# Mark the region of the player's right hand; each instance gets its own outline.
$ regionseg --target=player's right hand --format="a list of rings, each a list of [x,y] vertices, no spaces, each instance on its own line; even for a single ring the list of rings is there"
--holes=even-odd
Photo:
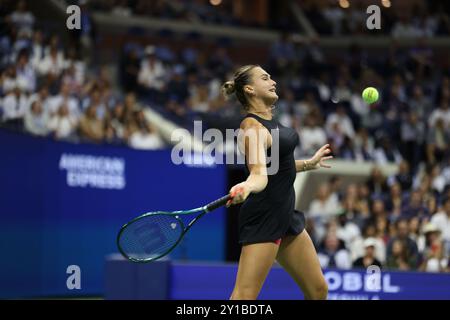
[[[230,189],[229,194],[230,194],[232,198],[227,202],[226,206],[228,207],[232,205],[244,202],[250,193],[250,188],[246,181],[241,183],[237,184]]]

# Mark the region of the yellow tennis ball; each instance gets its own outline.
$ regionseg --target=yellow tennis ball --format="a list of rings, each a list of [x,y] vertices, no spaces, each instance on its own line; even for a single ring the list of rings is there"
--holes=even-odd
[[[362,97],[365,102],[369,104],[371,104],[377,101],[379,97],[379,94],[376,88],[372,87],[368,87],[364,89],[362,93]]]

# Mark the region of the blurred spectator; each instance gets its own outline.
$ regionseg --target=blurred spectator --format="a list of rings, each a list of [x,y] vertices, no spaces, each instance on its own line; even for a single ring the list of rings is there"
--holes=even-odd
[[[419,118],[416,112],[412,111],[407,116],[407,120],[401,123],[401,139],[402,153],[403,157],[410,160],[414,164],[418,164],[422,156],[423,146],[425,139],[425,135],[426,129],[425,125]]]
[[[138,56],[137,49],[131,46],[129,47],[125,47],[122,57],[120,61],[120,66],[119,68],[121,84],[125,91],[128,92],[132,91],[136,91],[138,87],[138,77],[140,69],[140,62]]]
[[[414,240],[409,237],[408,220],[404,219],[400,219],[395,222],[396,236],[392,238],[389,242],[387,246],[387,266],[388,268],[404,270],[415,270],[417,266],[418,258],[418,249],[417,245]]]
[[[72,115],[70,113],[68,105],[66,103],[62,103],[57,110],[57,112],[51,115],[48,125],[49,130],[55,139],[70,140],[74,140],[74,135],[78,125],[77,119]]]
[[[435,163],[442,160],[448,154],[450,137],[450,129],[445,127],[444,119],[438,118],[435,123],[433,127],[430,127],[427,138],[427,149],[426,147],[427,161],[430,163]]]
[[[181,65],[175,65],[172,71],[171,77],[167,85],[167,94],[178,102],[183,102],[187,100],[189,93],[187,87],[187,83],[184,77],[185,68]]]
[[[161,100],[159,93],[165,86],[165,81],[168,76],[163,64],[156,56],[156,48],[153,46],[147,46],[144,51],[145,55],[140,67],[138,75],[138,82],[142,88],[143,92],[148,99],[152,102],[160,102]]]
[[[22,51],[18,55],[17,59],[16,70],[16,80],[17,84],[21,86],[22,90],[27,93],[34,92],[36,88],[36,75],[34,69],[29,61],[28,55],[27,51]]]
[[[442,201],[442,209],[434,215],[432,217],[430,222],[440,231],[445,245],[445,253],[450,257],[450,197],[448,196]]]
[[[407,160],[402,160],[399,165],[398,168],[398,172],[396,175],[389,177],[389,184],[392,185],[396,182],[399,183],[402,190],[409,190],[412,186],[412,177],[410,168],[409,163]]]
[[[325,130],[319,125],[317,117],[313,114],[308,114],[304,121],[304,126],[300,127],[299,133],[301,144],[301,153],[306,156],[307,155],[313,155],[313,153],[327,142],[327,138]]]
[[[13,24],[17,27],[19,33],[24,33],[31,37],[33,31],[33,27],[35,22],[35,18],[32,12],[28,11],[26,1],[20,0],[17,4],[16,10],[10,15],[10,19]]]
[[[419,37],[420,35],[420,30],[417,29],[413,24],[410,17],[405,13],[400,16],[400,20],[397,22],[395,24],[392,31],[392,36],[395,38],[410,38]]]
[[[424,226],[424,233],[426,238],[425,249],[424,249],[422,262],[419,268],[420,271],[433,272],[442,272],[447,271],[448,261],[448,257],[445,253],[444,244],[440,237],[440,231],[434,224],[430,223]]]
[[[450,127],[450,108],[448,100],[444,99],[442,99],[441,104],[440,102],[439,108],[435,109],[431,114],[428,120],[428,125],[432,128],[437,126],[437,121],[441,118],[443,122],[443,126],[447,131]]]
[[[49,98],[47,111],[52,115],[58,112],[62,104],[66,104],[70,114],[74,119],[78,119],[80,115],[80,109],[78,100],[70,95],[70,86],[66,83],[61,83],[60,90],[58,94]]]
[[[318,251],[318,256],[320,264],[322,268],[330,268],[351,269],[352,263],[349,252],[345,247],[343,241],[338,238],[336,234],[332,233],[328,233],[325,238],[321,246]]]
[[[333,126],[337,124],[338,128],[337,130],[342,133],[349,138],[353,138],[355,134],[353,125],[350,119],[346,113],[345,107],[341,104],[338,104],[335,113],[331,113],[328,117],[326,121],[326,128],[329,135],[331,136],[334,131]]]
[[[402,193],[402,188],[400,184],[401,183],[395,182],[391,185],[390,190],[390,195],[386,200],[386,210],[388,211],[391,218],[396,219],[400,217],[402,213],[403,198]]]
[[[412,266],[413,263],[410,260],[404,242],[396,239],[391,242],[391,253],[387,257],[386,266],[388,269],[395,270],[407,271],[413,269]]]
[[[80,135],[83,140],[90,142],[100,143],[103,141],[105,133],[105,124],[97,115],[97,105],[91,104],[85,111],[83,115],[82,115],[80,119],[79,124]]]
[[[344,209],[341,213],[341,214],[338,215],[337,220],[338,225],[336,233],[339,239],[343,240],[345,243],[346,247],[349,247],[354,240],[360,236],[360,230],[357,224],[356,224],[350,220],[348,216],[347,217],[348,211]]]
[[[208,88],[206,83],[199,83],[201,84],[194,85],[191,89],[190,96],[188,100],[188,105],[191,111],[198,112],[202,113],[210,111],[209,110],[210,99],[209,98],[209,93]]]
[[[357,259],[353,262],[353,267],[356,268],[362,268],[366,269],[370,266],[374,265],[380,267],[378,268],[382,268],[382,264],[376,257],[375,251],[376,249],[376,239],[372,238],[368,238],[364,240],[364,244],[365,254]]]
[[[44,76],[48,76],[52,78],[56,78],[60,76],[62,72],[65,67],[65,62],[63,54],[59,52],[56,45],[52,45],[49,49],[49,51],[44,57],[41,61],[38,67],[39,73]]]
[[[27,105],[27,99],[25,95],[17,85],[13,89],[13,90],[8,93],[3,100],[3,120],[6,124],[8,126],[15,129],[19,129],[22,127],[23,119]]]
[[[370,194],[383,196],[383,195],[388,193],[388,187],[385,176],[383,174],[380,168],[376,166],[372,169],[370,177],[367,182],[366,184],[369,190]]]
[[[25,130],[33,135],[40,136],[45,136],[49,133],[48,125],[48,121],[49,121],[47,112],[45,112],[40,101],[36,100],[31,104],[31,108],[26,111],[24,120],[24,124]]]
[[[157,133],[156,128],[148,122],[143,111],[137,111],[135,115],[135,123],[130,125],[135,127],[129,127],[130,133],[129,140],[129,144],[132,148],[139,149],[148,149],[146,150],[154,149],[160,149],[164,147],[164,143],[160,137]]]
[[[428,211],[422,200],[422,195],[420,191],[418,190],[413,190],[410,194],[408,201],[402,209],[402,216],[409,219],[410,218],[415,217],[424,218],[428,217]]]
[[[374,154],[374,159],[377,163],[378,164],[383,165],[381,164],[386,164],[389,162],[394,162],[398,164],[400,163],[403,158],[402,157],[398,149],[392,143],[389,137],[382,137],[379,144],[379,147],[375,149]]]
[[[310,216],[315,218],[317,217],[326,219],[335,216],[339,212],[340,208],[339,204],[336,198],[331,196],[330,186],[326,183],[320,185],[315,199],[311,203],[308,211]]]
[[[40,30],[35,30],[33,34],[32,42],[31,47],[30,58],[31,64],[34,69],[34,70],[38,70],[40,64],[44,56],[44,43],[43,45],[44,37],[43,32]]]

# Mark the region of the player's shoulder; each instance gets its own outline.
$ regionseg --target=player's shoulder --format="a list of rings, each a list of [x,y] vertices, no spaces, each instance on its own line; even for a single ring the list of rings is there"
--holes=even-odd
[[[240,125],[240,129],[245,130],[252,128],[260,128],[264,126],[259,122],[259,121],[252,117],[247,117],[242,120]]]

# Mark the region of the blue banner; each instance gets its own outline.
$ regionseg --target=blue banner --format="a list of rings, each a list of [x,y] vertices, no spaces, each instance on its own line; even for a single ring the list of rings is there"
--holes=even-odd
[[[334,300],[450,300],[450,274],[446,273],[393,272],[383,271],[379,273],[365,270],[336,270],[328,269],[323,271],[329,287],[328,299]],[[228,299],[232,291],[237,271],[237,265],[233,264],[225,265],[214,265],[187,263],[180,263],[174,262],[171,267],[172,278],[169,294],[170,299]],[[271,270],[261,291],[259,299],[268,300],[292,300],[304,298],[299,288],[291,277],[280,266],[275,266]]]
[[[170,150],[154,151],[141,151],[120,147],[65,143],[18,134],[0,131],[0,144],[2,152],[0,159],[0,249],[2,254],[0,266],[0,297],[23,297],[47,295],[86,295],[103,293],[105,256],[117,251],[115,242],[118,229],[129,220],[148,211],[189,209],[203,205],[226,194],[226,166],[192,167],[172,164]],[[225,256],[225,210],[222,208],[207,216],[194,226],[176,250],[171,254],[171,258],[214,261],[223,261]],[[72,265],[79,266],[81,273],[81,290],[68,290],[66,282]]]

